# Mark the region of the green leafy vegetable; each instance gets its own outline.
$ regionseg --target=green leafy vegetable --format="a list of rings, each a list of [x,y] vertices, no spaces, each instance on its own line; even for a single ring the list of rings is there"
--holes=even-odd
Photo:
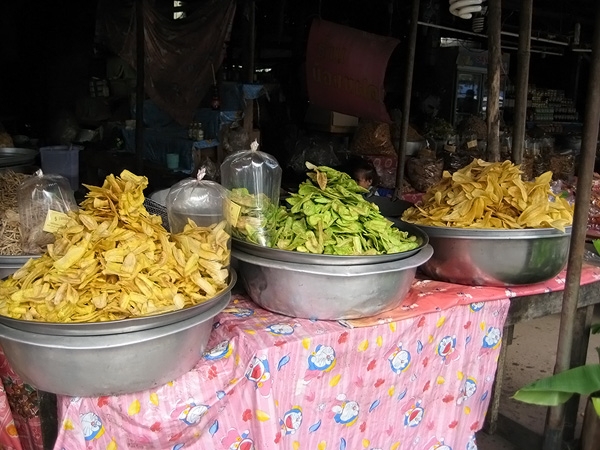
[[[594,247],[597,254],[600,255],[600,239],[596,239],[592,241]]]
[[[307,162],[309,170],[308,179],[299,186],[298,193],[292,195],[287,200],[290,210],[281,210],[278,219],[270,246],[285,250],[322,254],[343,255],[373,255],[402,252],[414,249],[420,245],[417,238],[392,226],[392,222],[382,216],[377,206],[367,200],[362,196],[369,191],[359,186],[348,174],[323,166],[317,167]]]

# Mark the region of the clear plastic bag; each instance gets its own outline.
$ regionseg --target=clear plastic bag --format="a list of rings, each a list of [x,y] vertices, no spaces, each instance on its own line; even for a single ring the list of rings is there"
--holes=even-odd
[[[53,232],[57,231],[64,224],[67,217],[66,214],[70,211],[79,209],[69,182],[65,177],[53,174],[45,175],[39,169],[32,177],[24,181],[19,187],[17,196],[21,230],[22,249],[24,254],[36,255],[44,252],[48,244],[55,242]]]
[[[228,156],[221,165],[221,181],[223,186],[228,189],[231,202],[230,217],[233,236],[238,239],[264,246],[270,246],[271,233],[274,228],[276,214],[279,208],[279,199],[281,183],[282,170],[277,161],[273,156],[257,150],[259,145],[255,140],[251,145],[251,150],[247,150],[236,152]]]
[[[189,219],[201,227],[223,226],[230,237],[230,229],[227,219],[228,210],[227,191],[218,183],[203,179],[206,173],[205,169],[201,167],[196,178],[187,178],[177,183],[171,187],[166,199],[167,211],[170,232],[175,234],[182,232]]]
[[[420,157],[416,158],[408,158],[407,163],[407,176],[410,183],[417,191],[423,192],[427,192],[429,188],[433,186],[441,180],[443,171],[444,163],[443,159],[437,159],[429,157]]]

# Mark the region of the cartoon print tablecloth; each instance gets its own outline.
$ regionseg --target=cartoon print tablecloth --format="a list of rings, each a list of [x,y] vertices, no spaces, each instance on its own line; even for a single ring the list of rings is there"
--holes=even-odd
[[[503,326],[509,305],[508,299],[465,305],[376,326],[349,329],[335,322],[300,320],[274,314],[258,308],[243,296],[235,296],[228,308],[217,317],[206,355],[196,368],[173,382],[153,390],[115,397],[85,398],[59,397],[59,434],[55,449],[228,449],[232,450],[307,449],[361,449],[470,450],[476,448],[474,434],[482,425],[491,394]]]
[[[425,314],[458,305],[467,304],[478,301],[486,301],[505,298],[523,297],[543,293],[562,291],[565,284],[566,270],[563,270],[556,276],[544,282],[529,285],[513,286],[509,288],[497,287],[467,286],[422,278],[416,277],[409,292],[403,300],[401,307],[367,318],[342,321],[345,326],[353,327],[371,326],[391,322],[399,321],[417,314]],[[600,267],[584,262],[580,277],[580,286],[600,280]]]

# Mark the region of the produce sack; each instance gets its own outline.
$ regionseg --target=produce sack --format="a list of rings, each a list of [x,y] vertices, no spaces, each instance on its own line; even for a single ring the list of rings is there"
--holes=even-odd
[[[360,121],[351,144],[350,152],[363,155],[371,155],[375,154],[382,155],[397,155],[392,143],[391,131],[389,124],[380,122],[368,121]]]
[[[443,159],[438,159],[434,150],[426,148],[421,150],[417,157],[408,158],[406,163],[407,167],[407,177],[413,187],[418,191],[425,192],[431,187],[441,181],[444,165]]]
[[[0,173],[0,255],[5,256],[14,256],[22,254],[21,233],[18,209],[18,198],[17,200],[18,189],[22,182],[29,178],[30,175],[14,172],[11,170],[5,170]]]
[[[251,144],[251,149],[233,153],[226,158],[221,166],[221,183],[229,192],[230,205],[229,218],[232,229],[233,236],[238,239],[263,246],[268,246],[275,223],[274,218],[278,210],[282,171],[276,159],[272,156],[258,150],[258,144],[256,140]]]
[[[21,226],[21,241],[23,254],[37,255],[44,252],[48,244],[54,243],[54,233],[68,221],[68,212],[78,209],[69,181],[64,177],[52,174],[48,175],[43,174],[42,170],[38,170],[33,176],[26,180],[19,186],[17,195],[19,215]]]
[[[198,172],[196,178],[188,178],[181,181],[171,187],[166,199],[168,220],[170,232],[174,234],[183,232],[186,225],[191,221],[199,227],[212,229],[219,228],[226,231],[227,243],[221,247],[231,249],[230,234],[230,228],[227,218],[228,203],[226,190],[218,183],[204,179],[207,170],[203,167]]]
[[[336,147],[332,139],[323,136],[311,134],[313,135],[305,135],[300,137],[295,141],[292,155],[289,161],[288,165],[296,174],[304,174],[306,171],[306,162],[312,162],[319,165],[334,166],[339,166],[340,163],[335,151],[344,151]]]

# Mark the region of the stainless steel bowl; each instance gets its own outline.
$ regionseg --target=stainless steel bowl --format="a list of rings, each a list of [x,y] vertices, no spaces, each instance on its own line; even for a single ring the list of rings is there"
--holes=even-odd
[[[418,266],[427,261],[433,254],[431,246],[427,245],[415,255],[401,260],[376,264],[345,266],[332,266],[292,263],[259,257],[234,249],[231,254],[237,261],[240,279],[252,300],[264,308],[274,312],[294,317],[324,320],[352,319],[371,316],[398,307],[409,290]]]
[[[515,230],[493,229],[473,229],[442,227],[418,226],[429,235],[429,241],[434,250],[433,256],[420,269],[432,279],[467,285],[500,286],[523,285],[546,281],[557,275],[566,265],[570,244],[571,226],[564,233],[553,228]]]
[[[70,396],[90,396],[117,395],[136,392],[167,383],[192,369],[201,358],[212,330],[213,318],[226,307],[230,299],[228,294],[209,310],[173,324],[139,331],[98,336],[61,336],[35,333],[16,329],[0,323],[0,343],[11,366],[24,381],[43,391]]]
[[[96,336],[126,333],[160,327],[185,320],[211,310],[214,305],[219,304],[225,298],[229,299],[231,291],[237,282],[237,275],[234,269],[230,269],[229,282],[227,288],[214,297],[203,303],[175,311],[154,315],[102,322],[72,323],[63,323],[43,322],[14,319],[0,315],[0,323],[16,329],[33,333],[60,336]]]
[[[39,151],[34,149],[22,148],[0,148],[0,167],[16,166],[23,165],[27,165],[32,164],[39,153]]]
[[[0,279],[3,279],[11,275],[19,269],[30,259],[35,258],[40,258],[36,255],[16,255],[14,256],[10,255],[8,256],[0,256]]]
[[[262,246],[234,238],[232,240],[232,244],[233,248],[248,254],[262,258],[293,263],[318,265],[333,266],[347,266],[356,265],[377,264],[394,261],[407,258],[416,254],[428,244],[428,235],[415,226],[397,219],[387,218],[393,222],[395,227],[412,235],[417,237],[419,245],[417,248],[403,252],[378,255],[351,255],[347,256],[341,255],[317,254],[284,250]]]

